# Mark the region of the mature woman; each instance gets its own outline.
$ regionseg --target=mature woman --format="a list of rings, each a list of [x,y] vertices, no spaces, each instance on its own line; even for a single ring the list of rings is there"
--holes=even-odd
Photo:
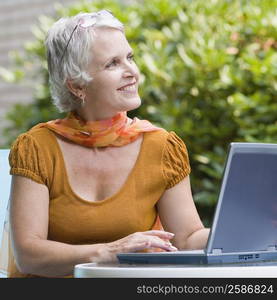
[[[11,276],[40,276],[51,277],[72,275],[74,265],[89,262],[105,262],[116,261],[116,253],[147,250],[157,248],[163,251],[175,251],[179,249],[196,249],[205,247],[209,230],[203,227],[192,198],[189,177],[190,169],[187,151],[184,143],[175,133],[156,127],[146,120],[133,119],[127,118],[127,112],[141,106],[141,100],[138,93],[139,71],[133,59],[133,51],[125,37],[123,25],[109,11],[100,11],[96,13],[84,13],[68,18],[63,18],[54,24],[47,36],[46,43],[51,90],[54,102],[60,110],[68,113],[67,118],[39,124],[17,138],[12,147],[10,157],[12,180],[11,205],[10,210],[12,248],[14,257],[10,263]],[[160,219],[164,229],[159,224]]]

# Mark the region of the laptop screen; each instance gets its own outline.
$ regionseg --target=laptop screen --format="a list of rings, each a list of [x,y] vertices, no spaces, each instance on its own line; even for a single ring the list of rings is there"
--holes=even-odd
[[[244,252],[266,250],[271,247],[275,248],[277,244],[277,144],[236,143],[232,143],[229,150],[228,159],[226,163],[221,189],[210,236],[206,252],[211,253],[213,249],[221,249],[223,253],[230,252]]]

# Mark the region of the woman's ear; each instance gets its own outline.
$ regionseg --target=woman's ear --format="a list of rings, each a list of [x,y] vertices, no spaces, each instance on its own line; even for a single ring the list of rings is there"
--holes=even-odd
[[[84,87],[81,86],[75,83],[74,84],[72,80],[68,80],[67,79],[66,84],[71,93],[73,94],[77,97],[83,100],[85,97],[85,91]]]

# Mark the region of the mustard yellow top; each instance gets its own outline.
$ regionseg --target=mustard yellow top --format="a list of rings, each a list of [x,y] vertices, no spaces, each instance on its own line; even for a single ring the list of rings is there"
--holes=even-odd
[[[190,173],[189,159],[185,143],[173,132],[168,132],[164,130],[144,133],[140,151],[134,167],[120,190],[110,197],[101,201],[93,202],[86,201],[75,194],[69,183],[61,150],[54,133],[46,128],[39,128],[35,127],[19,136],[12,146],[9,158],[11,168],[10,174],[25,176],[48,187],[50,200],[49,207],[49,224],[48,239],[65,243],[76,244],[87,244],[111,242],[138,231],[145,231],[151,229],[157,217],[156,204],[166,189],[171,188]],[[13,260],[11,260],[10,277],[29,276],[26,274],[21,274],[17,271]]]

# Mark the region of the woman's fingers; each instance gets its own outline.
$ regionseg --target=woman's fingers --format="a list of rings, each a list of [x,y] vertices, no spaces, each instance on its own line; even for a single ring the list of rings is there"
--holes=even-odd
[[[144,248],[160,248],[166,251],[175,251],[178,249],[172,245],[169,241],[159,240],[150,240],[150,242],[148,242],[146,247]]]
[[[141,233],[143,234],[148,235],[154,235],[159,237],[163,239],[170,239],[174,237],[174,233],[169,232],[160,230],[151,230],[147,231]]]
[[[116,261],[116,256],[118,253],[129,252],[135,252],[151,248],[158,248],[162,249],[166,251],[174,251],[179,250],[171,244],[169,240],[175,235],[166,231],[152,230],[149,231],[141,232],[137,232],[129,235],[123,238],[110,243],[104,244],[107,251],[103,251],[101,258],[101,262]]]
[[[138,251],[149,248],[160,248],[166,251],[175,251],[178,249],[172,245],[169,241],[168,239],[173,237],[172,233],[170,235],[166,232],[152,231],[148,231],[146,232],[138,232],[127,237],[126,237],[124,245],[124,252],[133,252]]]

